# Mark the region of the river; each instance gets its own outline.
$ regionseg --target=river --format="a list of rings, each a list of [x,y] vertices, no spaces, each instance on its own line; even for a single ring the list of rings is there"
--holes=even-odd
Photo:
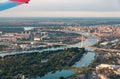
[[[97,43],[98,40],[96,36],[92,35],[83,34],[86,36],[91,37],[87,39],[82,43],[82,44],[85,48],[86,49],[89,51],[92,51],[90,52],[89,52],[82,57],[81,60],[80,60],[73,65],[73,67],[80,67],[85,66],[86,67],[94,60],[95,54],[94,50],[88,47],[89,46],[93,45],[93,44]],[[49,73],[42,77],[39,77],[39,76],[35,78],[28,78],[31,79],[55,79],[62,76],[65,77],[67,77],[75,73],[76,72],[73,72],[69,70],[60,70],[62,71],[57,71],[54,73],[49,72]],[[80,47],[81,45],[81,42],[78,43],[73,45],[71,45],[60,47],[54,48],[54,47],[41,50],[28,51],[18,52],[4,53],[0,53],[0,56],[3,57],[7,55],[11,55],[23,53],[27,53],[38,52],[40,53],[44,51],[55,50],[63,49],[67,48],[76,47]]]

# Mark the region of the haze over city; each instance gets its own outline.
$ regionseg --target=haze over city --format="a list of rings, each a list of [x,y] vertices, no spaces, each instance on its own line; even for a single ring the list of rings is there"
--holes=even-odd
[[[120,17],[120,7],[119,9],[120,5],[120,1],[118,0],[31,0],[29,4],[25,5],[21,5],[17,7],[4,11],[0,12],[0,17]]]

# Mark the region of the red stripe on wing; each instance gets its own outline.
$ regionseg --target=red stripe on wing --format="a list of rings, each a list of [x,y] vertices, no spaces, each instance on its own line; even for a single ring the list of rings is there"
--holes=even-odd
[[[11,1],[23,3],[27,3],[31,0],[9,0]]]

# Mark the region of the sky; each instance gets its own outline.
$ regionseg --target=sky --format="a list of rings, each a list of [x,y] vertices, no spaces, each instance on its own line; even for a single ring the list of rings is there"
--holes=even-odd
[[[20,6],[7,10],[3,11],[0,12],[0,17],[120,17],[120,0],[31,0],[29,4],[20,5]]]

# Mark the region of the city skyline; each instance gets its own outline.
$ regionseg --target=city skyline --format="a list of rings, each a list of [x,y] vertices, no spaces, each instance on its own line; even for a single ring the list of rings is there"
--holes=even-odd
[[[41,0],[31,0],[29,4],[25,5],[21,5],[17,7],[7,10],[3,11],[0,12],[0,17],[120,17],[120,8],[119,10],[120,5],[120,1],[118,0],[109,0],[111,1],[105,0],[83,0],[85,1],[81,0],[69,0],[71,1],[65,0],[43,0],[45,1]]]

